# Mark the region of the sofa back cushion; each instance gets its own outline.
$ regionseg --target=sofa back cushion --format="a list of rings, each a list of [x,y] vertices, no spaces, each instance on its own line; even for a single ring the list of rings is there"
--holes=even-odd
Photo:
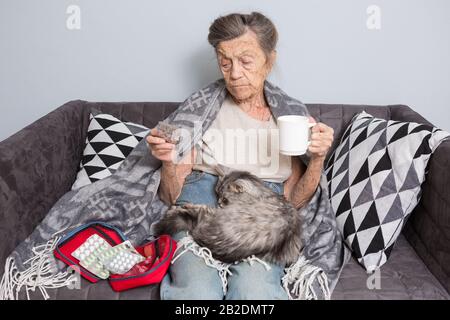
[[[72,186],[72,191],[112,175],[121,165],[125,159],[142,139],[148,134],[149,128],[142,125],[131,122],[122,121],[110,114],[101,112],[94,108],[91,109],[90,119],[83,155],[79,167],[76,180]]]
[[[124,121],[141,124],[149,128],[155,127],[157,123],[165,118],[172,112],[176,110],[180,102],[87,102],[84,117],[83,132],[87,132],[89,121],[89,116],[91,108],[93,108],[112,115]],[[348,125],[355,114],[364,110],[376,117],[387,120],[391,120],[392,106],[343,105],[341,104],[306,104],[311,115],[318,121],[320,121],[332,127],[335,132],[335,139],[329,154],[335,149],[345,129]],[[415,114],[410,108],[402,106],[411,111]]]
[[[359,262],[371,273],[385,263],[405,222],[421,197],[421,185],[425,179],[427,163],[432,153],[450,134],[429,125],[416,123],[380,119],[361,111],[354,119],[344,134],[338,147],[331,157],[326,170],[329,186],[329,192],[332,206],[337,218],[338,226],[347,244],[352,250]]]

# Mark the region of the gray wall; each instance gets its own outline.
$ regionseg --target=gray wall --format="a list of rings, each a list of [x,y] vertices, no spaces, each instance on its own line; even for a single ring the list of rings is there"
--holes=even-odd
[[[69,100],[80,99],[95,101],[182,101],[193,91],[219,77],[214,54],[206,40],[209,24],[219,15],[235,11],[259,10],[272,18],[279,30],[278,61],[270,79],[290,94],[304,102],[370,104],[407,104],[438,126],[450,131],[450,0],[353,0],[267,1],[193,0],[189,1],[107,0],[0,0],[0,141]],[[81,8],[81,30],[70,30],[66,27],[67,7],[73,3]],[[381,30],[369,30],[366,26],[367,6],[377,4],[381,10]]]

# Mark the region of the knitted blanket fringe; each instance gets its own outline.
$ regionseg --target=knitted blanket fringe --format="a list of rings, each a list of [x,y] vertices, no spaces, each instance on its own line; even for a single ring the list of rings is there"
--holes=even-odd
[[[79,281],[79,277],[71,268],[60,273],[56,267],[56,262],[53,256],[53,251],[61,237],[54,237],[44,244],[36,246],[32,249],[34,256],[23,263],[25,265],[29,267],[23,271],[18,271],[14,257],[8,257],[5,266],[5,271],[0,282],[0,300],[19,300],[19,294],[23,288],[29,301],[30,299],[30,291],[34,292],[38,288],[45,300],[50,298],[47,289],[53,289],[71,286]]]

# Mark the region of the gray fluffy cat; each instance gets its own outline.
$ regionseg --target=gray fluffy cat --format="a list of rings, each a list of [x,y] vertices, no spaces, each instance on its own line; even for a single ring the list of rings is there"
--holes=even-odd
[[[227,174],[219,174],[219,180],[215,188],[218,198],[219,207],[213,208],[205,205],[189,204],[181,206],[172,206],[154,227],[155,235],[166,234],[172,234],[183,230],[187,231],[199,245],[207,247],[211,252],[214,258],[226,263],[232,263],[253,255],[266,261],[284,265],[288,265],[297,261],[302,245],[300,235],[301,221],[296,208],[282,196],[276,193],[266,186],[261,179],[247,172],[241,171],[233,171]]]

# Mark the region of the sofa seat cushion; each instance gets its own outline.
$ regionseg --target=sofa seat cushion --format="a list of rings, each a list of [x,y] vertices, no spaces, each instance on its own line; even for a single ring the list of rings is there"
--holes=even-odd
[[[376,300],[399,299],[450,299],[450,296],[442,286],[430,272],[406,240],[401,234],[389,260],[381,269],[380,289],[371,290],[366,287],[367,277],[366,271],[352,258],[344,268],[332,296],[334,300],[372,299]],[[73,289],[63,288],[48,290],[51,299],[74,300],[74,299],[85,300],[99,299],[104,300],[159,300],[159,285],[153,285],[145,287],[141,287],[122,292],[114,292],[106,280],[93,284],[82,278],[80,289]],[[39,291],[30,293],[31,299],[43,299]],[[22,293],[21,298],[26,299],[26,294]]]
[[[343,270],[332,296],[332,300],[391,300],[395,299],[402,300],[411,300],[415,299],[426,300],[438,299],[439,300],[450,299],[450,296],[439,282],[431,273],[404,237],[402,233],[398,238],[389,260],[380,268],[380,289],[368,289],[366,285],[368,276],[364,268],[353,258],[348,263]]]
[[[96,283],[91,283],[83,278],[81,278],[80,289],[75,289],[77,288],[70,289],[66,287],[55,289],[48,289],[47,292],[50,296],[49,300],[159,300],[159,284],[141,287],[136,288],[121,292],[116,292],[112,290],[107,280],[100,281]],[[43,296],[38,289],[37,291],[29,293],[31,300],[43,300]],[[18,299],[24,300],[28,299],[23,289]]]

